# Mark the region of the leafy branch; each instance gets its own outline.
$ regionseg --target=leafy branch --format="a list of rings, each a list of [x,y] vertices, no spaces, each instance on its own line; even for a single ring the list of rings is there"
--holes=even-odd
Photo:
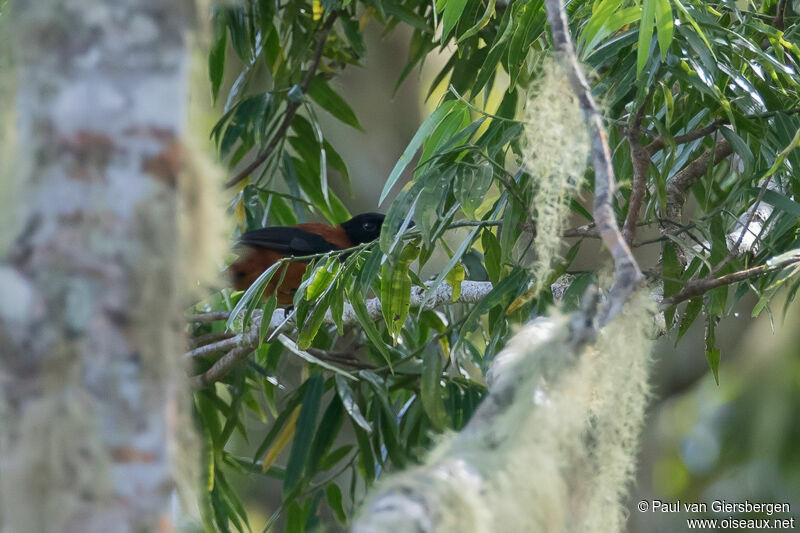
[[[618,227],[612,203],[612,195],[616,189],[613,165],[601,113],[595,103],[589,87],[575,53],[569,33],[569,27],[565,9],[559,0],[547,0],[545,3],[555,49],[562,54],[562,58],[567,68],[567,76],[583,112],[591,138],[591,154],[595,175],[594,216],[598,231],[604,243],[611,253],[615,265],[614,278],[609,294],[607,303],[600,316],[599,322],[601,327],[617,314],[643,277],[642,273]]]
[[[193,385],[198,388],[205,387],[224,378],[231,369],[258,347],[260,338],[273,338],[283,332],[293,329],[296,325],[293,314],[285,309],[276,309],[265,327],[267,334],[261,337],[263,317],[259,311],[254,312],[250,329],[233,337],[195,348],[183,355],[188,360],[222,351],[228,351],[202,374],[192,378]],[[493,286],[490,282],[462,281],[460,287],[458,298],[453,301],[453,288],[447,284],[438,285],[433,294],[426,294],[426,288],[418,286],[412,288],[410,299],[410,307],[430,309],[455,303],[469,304],[478,302],[490,292]],[[382,305],[379,298],[372,298],[365,302],[369,319],[375,321],[382,317]],[[357,325],[359,320],[354,308],[349,303],[345,303],[342,315],[341,323],[345,326]],[[189,322],[206,322],[211,318],[207,313],[188,317]],[[329,309],[323,321],[323,325],[331,326],[335,324]],[[323,361],[310,352],[304,351],[308,361],[318,363]],[[214,320],[228,320],[230,313],[214,314]],[[292,349],[293,353],[304,352],[298,349]],[[338,358],[332,358],[335,362],[342,363]]]
[[[282,121],[264,150],[258,154],[252,162],[225,183],[225,188],[231,188],[246,178],[270,157],[287,132],[297,112],[303,101],[303,97],[308,91],[321,61],[326,41],[329,34],[337,17],[337,11],[330,14],[321,27],[317,38],[317,42],[310,66],[299,86],[300,94],[297,99],[290,99]]]
[[[796,264],[800,263],[800,253],[795,252],[788,257],[769,261],[765,264],[729,274],[714,278],[704,278],[690,281],[677,293],[662,300],[660,306],[662,310],[666,309],[684,301],[703,294],[715,288],[730,285],[769,273],[779,271]]]

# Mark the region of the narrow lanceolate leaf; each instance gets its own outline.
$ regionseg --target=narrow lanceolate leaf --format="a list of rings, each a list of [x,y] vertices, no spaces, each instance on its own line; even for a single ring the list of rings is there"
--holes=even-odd
[[[352,380],[356,379],[345,371],[316,357],[305,351],[299,348],[295,342],[284,334],[279,334],[277,340],[287,348],[291,352],[309,362],[336,373]]]
[[[309,89],[309,94],[312,99],[324,109],[340,121],[361,131],[363,130],[354,112],[344,99],[329,86],[320,76],[314,78]]]
[[[369,433],[372,433],[372,427],[363,416],[356,400],[352,389],[347,382],[342,377],[338,375],[334,377],[337,393],[342,402],[345,410],[355,423]]]
[[[379,205],[383,203],[391,190],[397,182],[403,172],[421,146],[423,142],[444,118],[458,101],[456,100],[450,100],[443,103],[424,121],[411,140],[391,172],[381,193],[379,201]]]
[[[274,443],[264,457],[262,470],[265,472],[274,464],[279,455],[295,435],[297,418],[300,412],[300,407],[296,407],[289,416],[285,426],[276,439]]]
[[[470,246],[481,228],[476,226],[464,240],[450,259],[448,263],[433,282],[431,285],[429,285],[422,302],[420,306],[420,310],[424,308],[424,306],[436,290],[441,283],[449,273],[452,268],[459,262],[466,251]]]
[[[218,12],[214,17],[214,40],[209,53],[209,74],[211,82],[212,96],[214,103],[216,103],[217,98],[224,74],[227,43],[227,27],[224,16]]]
[[[334,483],[330,483],[326,489],[326,495],[328,503],[334,513],[336,519],[339,523],[343,524],[348,520],[342,504],[342,494],[340,488]]]
[[[720,359],[720,351],[715,344],[715,330],[717,322],[720,319],[716,316],[709,315],[706,320],[705,341],[706,356],[711,370],[717,385],[719,385],[719,379],[718,370]]]
[[[640,20],[638,47],[637,54],[637,76],[641,73],[648,60],[653,33],[653,27],[655,20],[656,5],[660,0],[644,0],[641,21]]]
[[[409,273],[410,266],[419,253],[419,249],[412,243],[408,243],[397,258],[393,261],[387,261],[382,267],[380,296],[383,316],[394,342],[396,343],[409,312],[410,304],[410,294],[412,282]]]
[[[676,344],[688,330],[699,314],[702,309],[702,297],[695,297],[690,300],[687,305],[681,320],[676,340]]]
[[[486,26],[495,13],[496,0],[489,0],[486,8],[480,19],[470,28],[459,37],[458,43],[461,43],[479,32],[482,28]]]
[[[307,387],[296,425],[296,431],[287,465],[283,488],[284,495],[291,493],[299,484],[309,459],[311,445],[322,395],[324,391],[324,379],[321,373],[316,373],[309,378]]]
[[[502,255],[499,243],[497,239],[490,229],[484,229],[481,240],[485,261],[485,268],[491,282],[495,284],[499,281],[502,270],[501,254]]]
[[[464,166],[460,167],[453,183],[453,192],[456,198],[460,203],[465,214],[470,218],[475,218],[475,212],[481,204],[493,181],[493,171],[492,167],[488,162],[474,167]]]
[[[664,298],[668,297],[678,292],[681,287],[680,279],[682,270],[678,258],[674,243],[669,242],[665,242],[662,251],[662,263],[664,283]],[[665,315],[667,327],[671,327],[675,310],[674,307],[665,311]]]
[[[343,420],[344,411],[342,407],[342,403],[338,397],[334,396],[324,413],[314,436],[308,463],[309,467],[307,474],[312,475],[318,471],[323,457],[329,450],[335,439],[339,433]]]
[[[363,294],[357,289],[347,290],[347,295],[359,322],[371,344],[374,348],[378,350],[390,368],[392,364],[389,351],[381,335],[367,310],[364,300]]]
[[[440,386],[440,382],[443,368],[442,361],[438,348],[435,344],[429,344],[426,348],[423,363],[423,370],[421,384],[421,396],[423,407],[433,426],[440,431],[447,427],[447,413],[442,395],[443,390]]]
[[[447,39],[459,20],[467,4],[467,0],[446,0],[446,1],[442,18],[442,24],[443,28],[442,33],[442,42],[444,43]]]
[[[674,35],[674,26],[672,8],[669,0],[657,0],[655,8],[655,21],[658,41],[662,60],[665,59]]]
[[[253,284],[249,287],[231,312],[226,323],[226,329],[230,329],[242,310],[247,309],[244,320],[247,320],[252,310],[259,302],[268,284],[276,272],[284,263],[278,262],[271,266],[259,276]]]

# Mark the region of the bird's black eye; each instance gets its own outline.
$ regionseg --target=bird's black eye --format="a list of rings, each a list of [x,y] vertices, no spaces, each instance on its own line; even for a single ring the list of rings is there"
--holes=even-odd
[[[365,222],[362,227],[365,232],[367,232],[371,233],[375,231],[376,231],[377,228],[374,222]]]

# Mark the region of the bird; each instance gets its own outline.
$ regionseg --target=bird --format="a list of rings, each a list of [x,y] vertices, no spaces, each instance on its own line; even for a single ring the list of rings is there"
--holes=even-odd
[[[346,249],[376,240],[380,234],[385,215],[371,212],[357,215],[347,221],[335,226],[321,223],[303,223],[292,226],[272,226],[248,231],[241,235],[238,244],[240,255],[227,269],[235,290],[246,290],[264,271],[285,257],[305,256]],[[294,295],[301,283],[307,267],[308,261],[287,262],[284,273],[279,271],[274,274],[264,291],[265,298],[275,294],[279,306],[288,306],[293,303]]]

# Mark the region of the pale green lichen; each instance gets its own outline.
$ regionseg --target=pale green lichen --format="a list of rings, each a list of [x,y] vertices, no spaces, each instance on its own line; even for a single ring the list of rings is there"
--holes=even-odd
[[[624,531],[624,496],[633,475],[639,434],[648,397],[647,372],[649,364],[653,306],[647,294],[638,294],[619,316],[602,331],[597,343],[576,355],[570,347],[566,317],[556,317],[552,328],[539,329],[528,327],[512,339],[507,350],[511,360],[491,386],[491,398],[502,407],[504,394],[510,395],[510,404],[494,413],[475,413],[483,419],[472,421],[462,433],[446,437],[432,452],[424,466],[385,481],[380,493],[410,496],[421,503],[434,527],[425,528],[419,519],[420,530],[441,532],[530,531],[554,533],[617,532]],[[398,522],[406,524],[408,519],[398,511]],[[372,509],[380,515],[381,505]],[[380,524],[392,524],[391,517]]]
[[[232,223],[225,211],[224,196],[221,185],[225,178],[225,170],[209,156],[212,147],[200,135],[191,132],[207,132],[212,127],[215,114],[211,110],[210,98],[198,89],[206,87],[206,63],[202,61],[203,54],[196,51],[192,54],[190,72],[189,124],[184,140],[184,166],[178,178],[179,193],[179,222],[181,246],[181,272],[188,289],[195,294],[208,287],[219,283],[222,260],[229,251],[228,236],[232,227]]]
[[[563,64],[556,58],[548,58],[543,63],[540,74],[531,91],[524,112],[524,132],[521,138],[522,163],[533,179],[533,200],[530,213],[536,224],[536,235],[534,245],[536,258],[532,267],[533,285],[537,292],[545,286],[562,245],[562,235],[569,217],[569,202],[580,191],[590,149],[590,139],[578,101],[570,87]]]

